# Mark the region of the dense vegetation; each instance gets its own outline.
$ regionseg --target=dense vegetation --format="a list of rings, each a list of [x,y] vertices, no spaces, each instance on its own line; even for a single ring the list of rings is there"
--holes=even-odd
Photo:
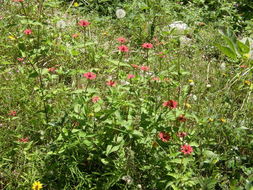
[[[252,95],[253,33],[253,4],[251,0],[234,1],[218,0],[85,0],[73,1],[51,0],[7,0],[0,4],[0,101],[0,189],[12,190],[17,189],[77,190],[96,189],[136,189],[151,190],[170,189],[179,190],[200,189],[205,190],[219,189],[253,190],[253,99]]]

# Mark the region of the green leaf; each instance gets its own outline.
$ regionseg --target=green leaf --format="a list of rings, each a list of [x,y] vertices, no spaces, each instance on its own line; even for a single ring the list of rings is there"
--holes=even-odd
[[[143,135],[140,131],[136,130],[135,130],[131,133],[134,135],[138,137],[143,137]]]
[[[7,61],[1,61],[1,64],[7,65],[8,64],[13,64]]]
[[[240,54],[245,54],[250,52],[250,47],[243,43],[238,40],[237,39],[237,43],[238,49]]]
[[[120,147],[120,145],[115,146],[109,145],[108,145],[106,150],[106,154],[107,156],[112,153],[118,151]]]
[[[35,78],[39,75],[37,71],[35,71],[29,74],[29,78]]]
[[[218,44],[216,44],[216,47],[223,53],[227,56],[233,59],[237,59],[237,55],[236,52],[235,52],[229,48],[224,46],[222,46]]]
[[[213,152],[209,150],[205,150],[203,153],[206,157],[213,158],[217,157],[218,155]]]
[[[190,146],[199,147],[199,144],[196,142],[192,142],[189,144]]]

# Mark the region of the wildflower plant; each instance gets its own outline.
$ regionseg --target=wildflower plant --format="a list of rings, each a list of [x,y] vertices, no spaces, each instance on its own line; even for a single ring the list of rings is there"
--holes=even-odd
[[[252,66],[248,55],[251,51],[250,40],[243,42],[239,38],[244,35],[249,35],[250,30],[239,30],[245,23],[240,25],[234,21],[241,18],[235,16],[236,6],[224,1],[168,1],[164,0],[112,1],[61,1],[12,0],[3,2],[0,13],[0,90],[1,94],[0,115],[0,189],[158,189],[250,189],[252,185],[252,143]],[[221,36],[216,30],[220,26],[233,25],[238,36]]]

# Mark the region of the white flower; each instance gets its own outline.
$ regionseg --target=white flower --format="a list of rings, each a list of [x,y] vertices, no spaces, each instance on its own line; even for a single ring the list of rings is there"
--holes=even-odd
[[[122,85],[129,85],[130,83],[128,81],[122,80],[120,81]]]
[[[212,86],[209,84],[207,84],[206,87],[209,88]]]
[[[197,96],[193,94],[188,95],[195,101],[197,101]]]
[[[226,68],[226,63],[222,63],[220,66],[220,69],[224,71]]]
[[[174,22],[168,26],[172,29],[175,28],[175,29],[180,30],[185,30],[189,28],[187,24],[186,24],[181,21],[176,21]]]
[[[113,77],[112,76],[108,76],[108,80],[113,80]]]
[[[123,18],[127,15],[126,14],[125,10],[121,9],[117,9],[116,12],[117,19],[118,18]]]
[[[133,178],[132,180],[131,176],[123,176],[122,179],[123,180],[128,184],[131,184],[133,182]]]
[[[188,85],[193,86],[196,84],[194,82],[189,82],[191,83]]]

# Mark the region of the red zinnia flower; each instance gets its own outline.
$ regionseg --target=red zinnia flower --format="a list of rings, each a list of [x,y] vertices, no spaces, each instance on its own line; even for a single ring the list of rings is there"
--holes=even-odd
[[[99,101],[100,99],[100,97],[96,96],[95,95],[92,99],[92,102],[95,103]]]
[[[150,49],[154,47],[153,46],[151,43],[145,43],[141,45],[143,46],[142,47],[146,49]]]
[[[135,77],[136,76],[132,74],[128,74],[127,79],[131,79]]]
[[[126,43],[127,41],[124,37],[120,37],[116,40],[121,43]]]
[[[138,69],[139,67],[139,66],[135,64],[131,64],[132,67]]]
[[[26,29],[25,31],[24,29],[24,34],[29,35],[33,34],[32,33],[32,30],[30,29]]]
[[[29,138],[27,136],[26,138],[22,138],[17,141],[24,143],[25,143],[29,142]]]
[[[150,67],[146,66],[142,66],[139,68],[143,71],[149,71],[150,69]]]
[[[80,35],[76,33],[74,34],[72,34],[73,39],[74,38],[76,38]]]
[[[118,50],[122,52],[128,52],[129,50],[127,46],[123,45],[122,45],[118,47]]]
[[[110,80],[106,82],[107,85],[112,87],[116,86],[116,82],[111,80]]]
[[[181,152],[185,154],[186,155],[187,154],[191,154],[193,152],[193,148],[189,145],[185,144],[181,146]]]
[[[183,138],[187,136],[187,133],[185,132],[178,132],[177,135],[178,137]]]
[[[23,2],[25,0],[13,0],[13,2]]]
[[[165,142],[169,141],[171,137],[170,136],[169,134],[164,132],[160,132],[159,134],[159,138],[164,142]]]
[[[155,81],[160,81],[160,78],[158,77],[153,77],[152,80]]]
[[[178,103],[177,102],[173,100],[170,100],[163,103],[164,108],[165,107],[168,107],[173,109],[177,107]]]
[[[24,61],[24,58],[18,58],[16,59],[20,62]]]
[[[95,74],[92,72],[86,72],[88,73],[84,73],[83,76],[88,79],[91,80],[95,79],[96,78],[96,74]]]
[[[56,69],[55,67],[50,67],[52,68],[48,68],[48,71],[53,73],[54,71],[55,73]]]
[[[81,20],[78,22],[78,26],[79,25],[83,27],[86,27],[90,25],[91,23],[86,20]]]
[[[178,116],[177,120],[181,122],[184,122],[188,119],[183,115],[179,115],[181,116]]]
[[[240,65],[240,68],[247,68],[247,65]]]
[[[11,116],[16,116],[17,114],[17,112],[13,110],[9,112],[8,115]]]

